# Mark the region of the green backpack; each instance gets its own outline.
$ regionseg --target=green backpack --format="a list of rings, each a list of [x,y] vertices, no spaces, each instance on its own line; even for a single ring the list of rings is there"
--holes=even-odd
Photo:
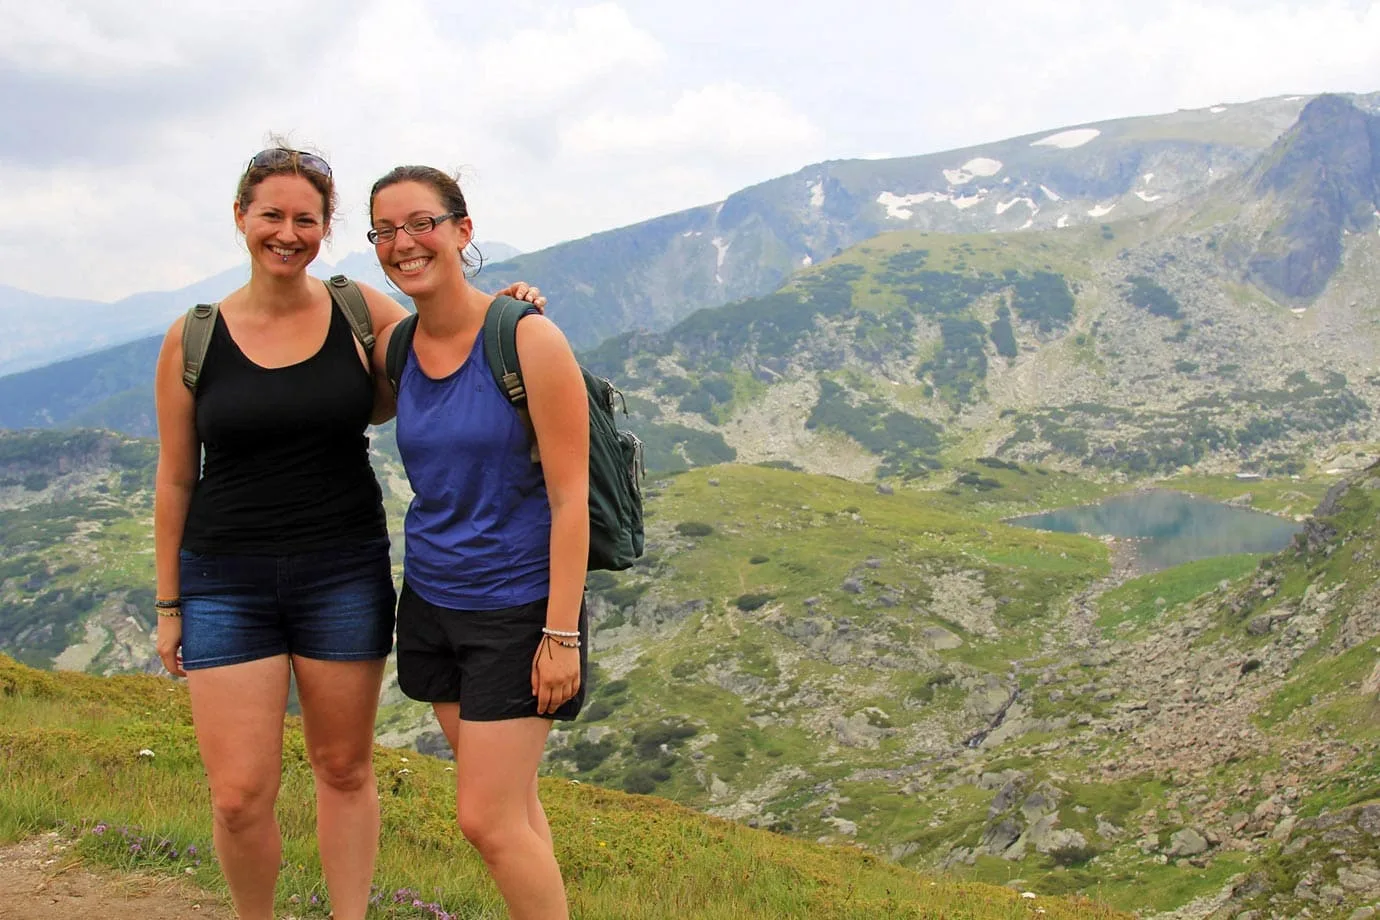
[[[194,394],[211,339],[219,309],[218,303],[196,305],[187,312],[182,332],[184,364],[183,382]],[[371,355],[375,342],[369,309],[362,293],[355,283],[342,275],[334,275],[326,284],[334,304],[346,317],[357,340],[361,343],[367,356]]]
[[[622,402],[622,394],[608,381],[581,367],[589,405],[589,516],[590,528],[588,570],[618,570],[628,569],[644,550],[643,509],[640,482],[644,475],[641,441],[630,431],[618,429],[615,419],[615,398]],[[533,463],[541,461],[528,409],[516,346],[516,329],[519,319],[538,310],[527,303],[504,296],[496,298],[489,308],[484,322],[484,352],[494,379],[520,417],[531,438]],[[393,330],[386,357],[386,371],[395,395],[415,331],[416,314],[402,319]]]

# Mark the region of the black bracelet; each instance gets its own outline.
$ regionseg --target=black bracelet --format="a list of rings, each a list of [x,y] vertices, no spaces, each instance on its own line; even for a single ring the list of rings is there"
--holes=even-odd
[[[154,604],[155,608],[164,609],[177,609],[181,607],[182,603],[180,596],[179,598],[163,599],[155,599]]]

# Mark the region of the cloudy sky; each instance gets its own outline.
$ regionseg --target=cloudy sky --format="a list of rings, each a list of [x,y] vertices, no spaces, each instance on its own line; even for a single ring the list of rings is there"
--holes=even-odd
[[[179,287],[243,261],[230,216],[234,185],[246,161],[275,131],[328,156],[341,183],[342,207],[328,259],[366,248],[366,188],[391,165],[415,161],[461,171],[480,239],[502,240],[527,250],[707,202],[822,159],[926,153],[1089,121],[1296,93],[1380,90],[1380,0],[1204,0],[1127,3],[1098,0],[792,0],[505,0],[483,4],[450,0],[185,0],[175,5],[136,0],[0,0],[0,284],[47,294],[111,300],[135,291]]]

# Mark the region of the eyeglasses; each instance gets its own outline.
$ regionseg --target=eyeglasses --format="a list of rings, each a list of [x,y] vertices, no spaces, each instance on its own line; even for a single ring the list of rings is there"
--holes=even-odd
[[[389,242],[395,239],[398,229],[405,231],[409,236],[416,237],[431,232],[439,224],[449,219],[465,217],[461,212],[449,212],[434,217],[428,216],[415,218],[405,222],[400,228],[391,226],[380,227],[369,230],[366,235],[370,243],[375,244]]]
[[[317,155],[281,147],[264,149],[252,157],[246,170],[254,168],[275,168],[285,166],[297,166],[330,178],[332,174],[331,168],[325,160]]]

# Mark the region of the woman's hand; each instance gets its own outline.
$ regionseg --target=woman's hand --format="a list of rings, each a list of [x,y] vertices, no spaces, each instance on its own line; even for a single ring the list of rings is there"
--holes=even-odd
[[[508,296],[518,300],[526,301],[534,305],[538,310],[544,314],[544,309],[547,299],[542,295],[538,287],[519,281],[498,292],[495,296]]]
[[[180,616],[167,616],[159,615],[158,619],[156,643],[157,652],[166,670],[174,677],[185,677],[186,673],[182,666],[180,650],[182,635],[182,621]]]
[[[538,698],[538,714],[550,714],[576,695],[581,683],[580,663],[580,649],[559,645],[554,639],[544,636],[534,657],[532,671],[532,693]]]

